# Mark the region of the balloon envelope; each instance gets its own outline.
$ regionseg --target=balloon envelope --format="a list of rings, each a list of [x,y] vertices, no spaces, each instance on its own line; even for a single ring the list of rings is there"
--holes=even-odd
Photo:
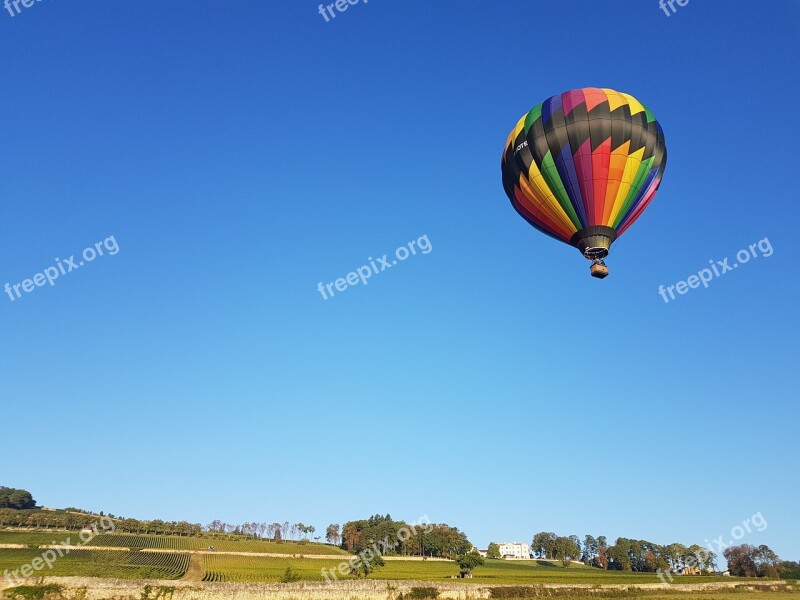
[[[663,131],[653,114],[632,96],[609,89],[585,88],[568,91],[552,97],[535,107],[520,119],[508,138],[502,160],[503,187],[517,212],[538,230],[565,243],[576,246],[590,258],[595,258],[585,251],[598,233],[607,237],[605,249],[637,219],[652,200],[661,182],[667,157]]]

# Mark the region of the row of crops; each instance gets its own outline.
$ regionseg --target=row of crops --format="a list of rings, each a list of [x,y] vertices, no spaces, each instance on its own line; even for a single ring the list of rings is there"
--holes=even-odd
[[[72,576],[135,579],[179,579],[189,570],[190,554],[177,552],[74,549],[52,562],[52,568],[43,567],[33,575]],[[353,577],[334,574],[342,559],[330,558],[321,559],[204,553],[191,556],[201,564],[204,581],[221,582],[281,582],[289,567],[294,578],[307,581],[323,581],[323,568],[330,579],[349,579]],[[496,583],[519,584],[550,583],[590,584],[605,583],[653,583],[654,575],[650,573],[627,573],[575,567],[565,568],[552,565],[542,566],[536,561],[514,561],[488,560],[484,566],[477,567],[469,583]],[[385,565],[371,575],[371,579],[443,581],[458,574],[458,565],[449,561],[405,561],[387,560]],[[25,565],[30,565],[43,554],[43,550],[30,548],[0,549],[0,573],[19,571]],[[732,578],[684,577],[675,579],[675,584],[721,581]]]
[[[328,559],[301,559],[249,556],[231,556],[207,554],[202,556],[202,564],[204,572],[203,581],[220,582],[281,582],[288,566],[301,580],[322,580],[322,569],[335,569],[341,561]]]
[[[94,547],[116,547],[120,548],[189,551],[205,550],[212,546],[216,551],[231,552],[245,552],[296,555],[329,555],[333,556],[346,554],[343,550],[323,544],[295,542],[276,542],[251,539],[247,540],[127,534],[104,533],[91,538],[86,545]],[[79,531],[69,532],[60,531],[44,532],[0,531],[0,544],[20,544],[32,546],[53,545],[69,539],[74,546],[82,543]]]
[[[329,554],[333,556],[347,554],[342,550],[328,545],[296,542],[276,542],[252,539],[248,540],[224,539],[170,536],[157,536],[126,534],[111,534],[100,534],[91,541],[91,546],[124,547],[135,549],[164,549],[184,551],[206,550],[212,547],[217,551],[226,552],[239,552],[268,553],[294,555],[312,554],[325,555]]]
[[[203,540],[198,538],[169,536],[155,536],[124,534],[101,534],[92,539],[90,543],[92,546],[105,547],[122,547],[134,549],[155,549],[178,550],[199,550],[207,548],[209,544],[204,544]]]
[[[637,573],[603,570],[577,566],[565,567],[537,561],[521,561],[487,560],[485,565],[476,568],[471,579],[464,582],[475,584],[516,584],[523,585],[551,583],[580,584],[620,583],[635,584],[649,584],[659,580],[651,573]],[[202,555],[202,565],[204,572],[204,581],[225,582],[281,582],[288,566],[299,580],[312,581],[321,581],[325,579],[321,570],[325,569],[328,580],[347,580],[355,578],[350,575],[343,576],[336,570],[342,561],[333,559],[294,559],[290,557],[272,557],[217,555]],[[387,559],[384,565],[369,576],[374,580],[395,580],[446,581],[459,575],[459,566],[453,561],[407,561]],[[675,584],[722,581],[726,578],[700,578],[684,577],[675,579]]]
[[[68,532],[62,531],[45,531],[37,532],[0,530],[0,544],[16,544],[36,546],[43,545],[55,545],[65,541],[69,538],[71,543],[76,546],[79,542],[79,531]]]
[[[72,549],[52,562],[52,568],[47,567],[35,572],[35,575],[104,577],[132,579],[178,579],[185,574],[189,564],[189,554],[181,553],[113,551]],[[42,556],[41,550],[25,549],[0,549],[0,570],[12,572],[19,569],[24,565],[31,564],[34,559]]]

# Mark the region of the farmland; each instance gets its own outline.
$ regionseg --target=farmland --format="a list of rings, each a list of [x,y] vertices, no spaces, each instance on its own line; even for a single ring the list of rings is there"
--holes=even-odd
[[[147,550],[143,551],[106,550],[91,547],[73,549],[55,562],[52,570],[45,570],[41,574],[57,576],[111,577],[133,579],[175,579],[183,576],[189,564],[189,553],[176,552],[173,546],[170,551]],[[327,559],[296,556],[259,556],[252,554],[221,554],[213,552],[196,551],[198,579],[215,582],[279,582],[288,566],[304,581],[323,581],[322,569],[333,573],[347,555]],[[660,582],[654,574],[627,573],[599,570],[577,565],[567,568],[544,561],[517,561],[487,560],[485,565],[477,568],[472,579],[463,581],[469,584],[651,584]],[[385,566],[374,572],[369,578],[377,580],[413,580],[441,582],[450,580],[459,571],[455,563],[448,561],[394,560],[387,558]],[[0,571],[17,569],[41,554],[41,549],[26,548],[22,549],[0,549]],[[676,577],[675,585],[721,581],[730,582],[732,578],[692,577]],[[354,580],[354,576],[337,574],[338,580]],[[109,536],[109,545],[121,546],[120,539],[110,543],[114,536]]]
[[[42,574],[60,576],[109,577],[128,579],[177,579],[183,576],[188,566],[189,554],[149,552],[133,552],[74,549],[52,562],[52,569],[45,568]],[[1,549],[0,554],[0,571],[13,571],[41,556],[41,552],[33,549]]]
[[[600,584],[604,583],[621,584],[653,584],[661,581],[653,574],[605,571],[582,566],[564,567],[543,561],[517,561],[487,560],[485,565],[474,570],[474,578],[462,581],[469,584]],[[323,568],[332,573],[342,560],[306,559],[205,554],[203,560],[204,580],[224,582],[279,582],[286,568],[290,567],[302,580],[319,581],[323,579],[321,572]],[[375,571],[369,578],[377,580],[449,581],[459,572],[455,562],[445,561],[404,561],[387,558],[385,566]],[[675,584],[705,583],[726,581],[730,582],[732,578],[696,577],[676,577]],[[337,580],[353,580],[353,576],[343,576],[337,573]]]
[[[301,555],[305,554],[338,556],[347,555],[344,551],[330,545],[296,541],[278,542],[250,539],[199,537],[162,536],[129,534],[101,533],[90,540],[87,544],[93,547],[106,547],[127,548],[133,550],[145,549],[183,551],[202,551],[212,546],[219,552],[273,553],[274,554]],[[69,539],[74,546],[80,544],[79,531],[68,532],[52,530],[39,532],[19,531],[0,531],[0,544],[16,544],[30,546],[54,545]]]
[[[35,575],[77,581],[81,578],[95,578],[99,585],[110,579],[131,581],[136,580],[184,580],[185,584],[211,585],[279,586],[288,567],[301,585],[320,586],[329,593],[340,586],[363,586],[369,584],[385,589],[428,584],[458,589],[477,598],[486,598],[493,586],[543,586],[606,587],[629,586],[658,587],[660,582],[656,574],[600,570],[575,563],[566,568],[557,561],[532,560],[524,561],[486,560],[485,564],[476,568],[470,580],[454,579],[459,570],[455,562],[442,560],[402,560],[386,557],[385,564],[371,574],[368,581],[357,581],[354,576],[342,574],[336,570],[350,555],[336,547],[308,542],[269,542],[256,539],[145,535],[105,533],[96,536],[83,545],[76,531],[0,531],[0,572],[17,570],[41,556],[47,547],[69,540],[73,547],[53,563],[52,569],[42,568]],[[735,578],[676,576],[668,590],[660,592],[666,598],[681,588],[690,589],[692,584],[751,585],[761,583]],[[322,573],[327,572],[335,588],[328,587]],[[747,592],[740,590],[733,593],[741,600]],[[715,600],[729,597],[725,595],[708,595]]]
[[[250,556],[220,555],[206,554],[202,556],[203,581],[220,582],[280,582],[285,571],[288,566],[298,574],[301,580],[312,581],[322,581],[321,568],[336,568],[341,560],[301,559]]]

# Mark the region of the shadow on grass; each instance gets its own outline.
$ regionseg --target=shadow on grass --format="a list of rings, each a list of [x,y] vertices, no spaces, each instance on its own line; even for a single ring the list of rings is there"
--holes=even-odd
[[[537,565],[537,566],[542,567],[556,569],[561,569],[565,568],[561,565],[555,564],[553,562],[544,560],[537,560],[535,561]]]

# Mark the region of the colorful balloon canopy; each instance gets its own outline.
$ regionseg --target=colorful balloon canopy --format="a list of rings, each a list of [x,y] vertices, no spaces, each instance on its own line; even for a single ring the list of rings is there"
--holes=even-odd
[[[608,89],[584,88],[569,91],[552,97],[535,107],[521,118],[509,136],[502,160],[503,187],[517,212],[538,230],[561,241],[577,247],[589,258],[597,261],[606,256],[612,242],[638,218],[653,199],[660,184],[666,164],[666,149],[663,131],[652,113],[633,96]]]

